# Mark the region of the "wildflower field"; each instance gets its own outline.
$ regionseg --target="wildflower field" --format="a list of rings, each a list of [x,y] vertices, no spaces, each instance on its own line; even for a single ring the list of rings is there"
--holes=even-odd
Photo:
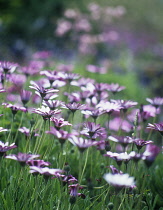
[[[58,58],[54,52],[44,50],[31,53],[26,63],[20,63],[4,59],[0,61],[0,163],[1,167],[0,174],[0,209],[11,210],[41,209],[68,210],[104,210],[108,209],[119,210],[159,210],[163,209],[163,121],[162,74],[160,73],[161,53],[159,42],[152,42],[146,38],[141,42],[135,38],[133,33],[121,31],[114,27],[115,22],[128,12],[124,6],[102,7],[92,2],[88,7],[88,11],[84,13],[75,9],[67,9],[62,18],[58,18],[55,30],[55,35],[58,42],[63,42],[70,51],[64,51],[65,60]],[[152,72],[148,71],[145,51],[151,52],[154,48],[153,54],[149,55],[157,70]],[[144,84],[146,72],[149,77],[149,86]],[[140,56],[144,57],[144,62],[139,63]],[[139,77],[140,73],[144,79],[142,84]],[[155,78],[157,72],[159,73],[159,77]],[[140,68],[138,73],[134,70]]]

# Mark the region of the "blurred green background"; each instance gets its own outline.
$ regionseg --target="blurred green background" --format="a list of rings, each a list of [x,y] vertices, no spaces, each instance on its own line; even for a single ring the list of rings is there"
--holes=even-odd
[[[135,89],[140,84],[143,90],[148,92],[148,96],[152,96],[156,95],[161,96],[163,95],[162,89],[163,73],[162,65],[163,51],[163,26],[162,22],[163,16],[163,0],[143,0],[139,1],[117,0],[97,0],[93,2],[105,8],[106,7],[112,7],[123,6],[126,12],[121,18],[112,21],[109,26],[111,30],[116,30],[121,38],[121,42],[116,44],[109,43],[106,48],[105,44],[97,44],[97,53],[88,55],[80,55],[76,46],[78,43],[71,40],[71,36],[61,37],[56,36],[55,31],[57,27],[57,23],[58,19],[63,18],[64,11],[69,8],[74,8],[86,15],[89,16],[88,5],[93,1],[87,0],[80,1],[76,0],[41,0],[43,1],[35,0],[0,0],[0,59],[3,60],[17,61],[20,63],[26,63],[32,52],[42,50],[49,50],[54,52],[55,56],[63,62],[70,61],[82,64],[84,66],[89,63],[93,63],[96,65],[100,65],[107,60],[112,61],[112,66],[109,67],[112,74],[109,80],[113,77],[113,82],[128,83],[140,83],[133,85]],[[96,33],[97,28],[100,27],[100,21],[93,25],[94,29],[90,33]],[[82,72],[82,68],[78,71]],[[135,78],[132,82],[131,78]]]

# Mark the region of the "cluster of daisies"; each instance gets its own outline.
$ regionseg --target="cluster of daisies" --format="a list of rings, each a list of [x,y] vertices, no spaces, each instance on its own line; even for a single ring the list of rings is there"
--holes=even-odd
[[[117,189],[128,188],[132,189],[136,187],[136,183],[135,178],[120,170],[122,164],[125,164],[127,171],[127,166],[130,160],[138,164],[138,161],[143,161],[147,167],[150,167],[158,154],[162,152],[162,141],[160,136],[160,146],[156,145],[155,141],[142,136],[142,129],[149,138],[153,130],[157,131],[163,136],[163,122],[149,123],[148,122],[160,115],[163,102],[163,98],[157,97],[152,99],[146,98],[147,105],[139,105],[136,101],[117,99],[114,97],[121,91],[125,91],[125,87],[118,84],[97,83],[94,79],[84,78],[80,75],[73,72],[73,65],[57,65],[55,70],[45,70],[49,64],[41,56],[44,54],[40,54],[37,60],[31,61],[28,66],[22,67],[17,64],[4,61],[0,63],[0,70],[1,80],[0,93],[3,100],[2,107],[10,109],[14,120],[17,112],[24,112],[24,115],[28,114],[31,118],[31,128],[25,127],[25,123],[17,130],[25,135],[27,139],[33,135],[40,139],[40,133],[35,126],[36,124],[34,119],[40,115],[45,125],[48,121],[49,129],[43,132],[51,135],[56,138],[61,146],[61,152],[66,142],[70,142],[73,146],[78,148],[79,154],[82,153],[90,147],[95,147],[101,154],[105,158],[112,159],[115,161],[116,167],[110,164],[109,168],[111,172],[104,174],[103,178]],[[68,184],[70,195],[72,197],[80,196],[84,198],[84,194],[78,192],[82,184],[82,180],[67,173],[66,169],[59,169],[49,168],[50,163],[37,158],[45,154],[29,154],[20,152],[17,154],[7,154],[8,151],[17,147],[14,143],[4,142],[0,141],[0,156],[9,159],[17,160],[23,166],[28,165],[30,173],[36,175],[40,174],[46,178],[56,178]],[[74,124],[74,117],[80,113],[81,118]],[[1,127],[0,132],[11,132],[8,129]],[[33,82],[32,78],[39,78]],[[100,67],[98,72],[100,75]]]

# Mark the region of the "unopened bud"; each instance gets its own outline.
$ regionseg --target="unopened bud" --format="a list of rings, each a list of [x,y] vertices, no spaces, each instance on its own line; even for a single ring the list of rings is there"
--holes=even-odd
[[[112,210],[114,207],[114,205],[111,201],[108,205],[109,210]]]
[[[134,126],[137,127],[138,125],[138,112],[136,112],[136,114],[134,122]]]

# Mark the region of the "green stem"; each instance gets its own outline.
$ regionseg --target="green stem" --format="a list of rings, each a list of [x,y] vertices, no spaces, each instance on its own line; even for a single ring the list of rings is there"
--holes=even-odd
[[[144,191],[144,188],[146,184],[146,177],[145,172],[143,176],[144,176],[144,182],[143,180],[142,186],[140,190],[140,196],[138,202],[138,208],[136,209],[141,209],[141,203]]]
[[[18,130],[22,125],[23,120],[24,116],[25,113],[23,111],[21,117],[21,118],[18,129],[17,130],[14,140],[15,143],[16,140],[18,135],[18,131],[20,130]],[[28,113],[26,113],[26,114],[27,114]]]
[[[37,153],[39,149],[41,146],[42,141],[45,131],[45,127],[46,123],[44,120],[42,124],[41,123],[41,128],[43,124],[43,129],[41,137],[38,137],[37,139],[38,143],[36,144],[34,149],[34,153]]]
[[[82,169],[83,155],[84,155],[82,151],[81,153],[79,150],[79,174],[78,179],[80,184],[82,180]]]
[[[81,172],[80,182],[79,182],[80,184],[83,177],[87,163],[88,159],[89,149],[88,147],[86,155],[85,162],[82,173]]]
[[[125,118],[125,113],[122,111],[120,111],[121,116],[121,120],[118,132],[118,136],[120,136],[121,135],[123,122]]]
[[[14,123],[12,123],[11,126],[8,136],[6,142],[11,141],[8,139],[10,139],[12,132]]]
[[[123,197],[123,198],[119,206],[118,210],[120,210],[123,203],[125,199],[126,193],[126,189],[125,187],[125,191]]]

